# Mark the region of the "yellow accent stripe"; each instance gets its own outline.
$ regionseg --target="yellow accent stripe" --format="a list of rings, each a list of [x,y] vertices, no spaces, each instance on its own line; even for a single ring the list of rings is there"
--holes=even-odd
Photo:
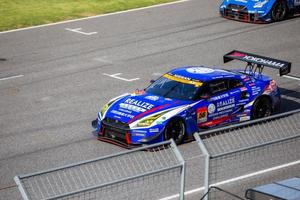
[[[186,80],[186,79],[174,76],[167,74],[162,75],[166,78],[168,78],[168,79],[183,83],[195,85],[195,87],[199,87],[203,85],[203,83],[199,81]]]

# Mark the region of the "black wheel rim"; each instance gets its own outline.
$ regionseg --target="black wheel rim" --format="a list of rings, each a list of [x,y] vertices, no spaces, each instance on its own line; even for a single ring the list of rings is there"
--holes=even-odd
[[[280,2],[276,3],[272,11],[272,16],[274,21],[278,21],[282,20],[285,16],[286,11],[286,7],[284,1],[278,1]]]
[[[184,125],[181,121],[173,120],[175,121],[170,121],[170,122],[166,128],[166,139],[170,139],[173,138],[177,144],[177,142],[179,142],[184,134],[185,129]]]
[[[255,111],[255,118],[259,118],[266,117],[271,115],[271,107],[269,103],[265,101],[264,101],[260,103],[259,103],[256,108]]]

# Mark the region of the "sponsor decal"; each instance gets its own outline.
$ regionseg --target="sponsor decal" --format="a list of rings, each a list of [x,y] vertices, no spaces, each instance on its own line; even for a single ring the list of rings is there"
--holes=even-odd
[[[209,117],[218,118],[216,117],[224,116],[228,116],[228,112],[232,112],[234,110],[232,109],[228,110],[227,110],[214,113],[210,114],[209,113]]]
[[[154,101],[156,101],[160,98],[157,96],[146,96],[145,99],[148,99]]]
[[[217,109],[218,112],[226,110],[227,110],[229,111],[227,112],[232,111],[231,107],[232,108],[236,106],[233,104],[230,105],[226,105],[228,106],[221,107]],[[228,110],[229,108],[231,110]]]
[[[205,74],[214,72],[215,70],[210,68],[200,67],[191,67],[193,68],[188,68],[186,71],[193,74]]]
[[[233,110],[230,108],[234,108],[235,106],[235,98],[233,97],[228,99],[227,99],[223,101],[217,102],[217,110],[218,112],[228,110],[228,109]]]
[[[195,80],[193,80],[190,78],[178,75],[170,74],[165,74],[164,77],[169,79],[172,80],[183,83],[190,84],[194,85],[195,87],[199,87],[203,85],[203,83],[199,81]]]
[[[251,86],[252,94],[252,95],[256,95],[260,93],[261,89],[260,87],[254,86],[252,88]]]
[[[246,91],[247,91],[247,88],[245,87],[241,87],[240,90],[241,92]]]
[[[122,108],[125,109],[136,112],[145,112],[146,110],[146,109],[133,105],[128,104],[124,103],[120,103],[119,105],[121,109],[119,110],[122,110]]]
[[[209,103],[208,110],[209,115],[210,114],[215,112],[216,108],[214,104],[212,102],[210,105]]]
[[[118,110],[122,112],[128,113],[131,114],[133,112],[131,111],[126,109],[122,109],[121,106]]]
[[[251,56],[246,56],[243,58],[250,61],[254,61],[258,63],[270,65],[278,67],[284,67],[285,64],[283,63],[278,62],[262,58]]]
[[[250,116],[244,116],[240,117],[239,121],[242,122],[242,121],[246,121],[250,120]]]
[[[133,119],[132,118],[135,116],[125,113],[115,110],[113,110],[110,112],[119,116],[114,116],[117,118],[121,118],[119,117],[120,116],[129,118]]]
[[[207,107],[204,107],[197,109],[197,123],[202,123],[207,121]]]
[[[241,103],[246,102],[250,100],[248,99],[242,99],[237,102]]]
[[[234,0],[237,2],[247,3],[247,0]]]
[[[248,77],[247,77],[242,80],[245,82],[252,80]]]
[[[133,136],[140,136],[144,137],[146,135],[144,133],[140,133],[135,132],[131,133],[132,135]]]
[[[258,57],[245,54],[237,52],[233,52],[235,53],[230,54],[230,56],[239,57],[247,61],[251,62],[255,62],[259,64],[266,65],[270,65],[276,67],[284,67],[285,65],[284,63],[278,62],[278,61],[265,58]]]
[[[124,104],[133,105],[138,107],[143,108],[147,110],[149,110],[153,108],[154,106],[155,105],[142,101],[129,98],[124,102]]]
[[[217,100],[221,100],[221,99],[229,97],[229,94],[227,93],[217,96],[213,97],[211,97],[211,100],[216,101]]]
[[[221,107],[226,106],[230,104],[234,104],[235,103],[235,99],[233,97],[228,99],[227,99],[223,101],[217,102],[217,107]]]
[[[240,93],[240,91],[239,90],[235,90],[235,91],[230,92],[230,95],[237,94],[235,93]]]
[[[147,133],[147,131],[141,130],[134,130],[134,132],[139,133]]]
[[[149,129],[150,134],[151,133],[155,133],[159,132],[159,128],[155,128],[153,129]]]

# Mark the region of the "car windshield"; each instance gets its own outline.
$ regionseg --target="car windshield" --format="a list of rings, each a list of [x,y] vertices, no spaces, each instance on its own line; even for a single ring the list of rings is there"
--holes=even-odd
[[[182,100],[188,100],[186,101],[194,100],[196,94],[199,88],[199,85],[195,84],[187,83],[170,79],[164,76],[162,76],[148,87],[144,90],[148,93],[149,93],[167,98]]]

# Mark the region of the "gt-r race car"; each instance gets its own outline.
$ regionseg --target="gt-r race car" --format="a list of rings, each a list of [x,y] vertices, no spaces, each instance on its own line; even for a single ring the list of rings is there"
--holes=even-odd
[[[280,93],[275,81],[262,73],[263,67],[268,67],[278,69],[281,76],[289,73],[291,69],[291,63],[239,51],[233,51],[223,56],[224,62],[228,62],[235,59],[246,62],[247,64],[244,70],[229,70],[199,66],[192,66],[176,68],[166,73],[151,84],[146,89],[129,94],[124,94],[109,101],[101,110],[98,114],[97,119],[92,122],[93,127],[95,128],[100,140],[121,144],[126,144],[128,147],[136,145],[149,144],[159,142],[173,138],[176,143],[179,144],[192,138],[193,133],[209,128],[226,124],[269,116],[279,108],[280,104]]]
[[[265,23],[269,22],[280,21],[289,15],[293,15],[295,13],[299,13],[300,7],[300,0],[224,0],[220,7],[220,13],[223,17],[240,21],[252,22],[257,23]]]

